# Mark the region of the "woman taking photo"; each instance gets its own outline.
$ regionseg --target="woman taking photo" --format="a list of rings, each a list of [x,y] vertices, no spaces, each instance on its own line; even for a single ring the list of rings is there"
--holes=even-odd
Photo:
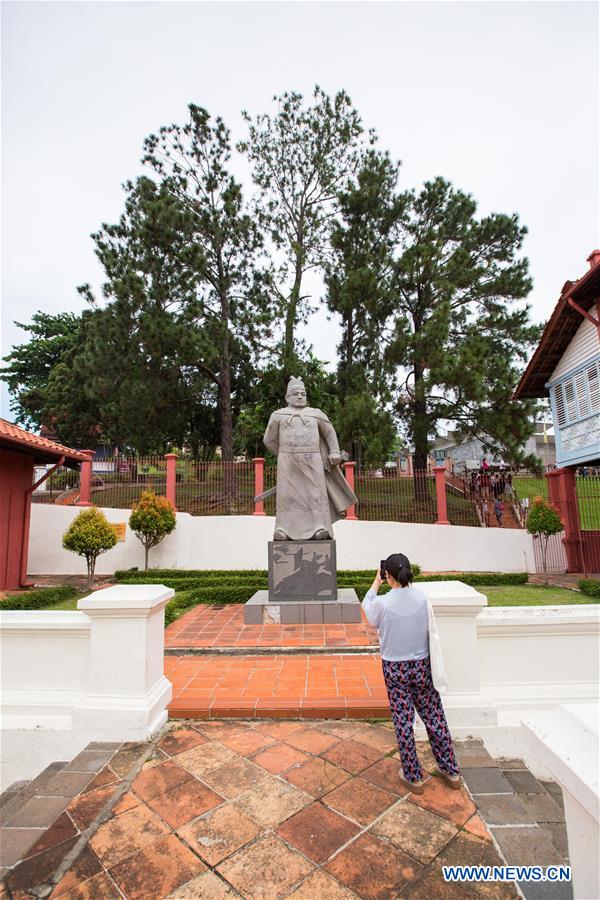
[[[443,664],[433,612],[424,593],[412,586],[413,576],[408,558],[402,554],[393,554],[384,561],[361,605],[369,622],[378,629],[383,672],[399,749],[403,775],[400,780],[414,793],[423,793],[423,773],[417,756],[414,735],[415,708],[426,728],[433,754],[439,768],[439,773],[453,789],[458,789],[461,783],[453,746],[440,695],[436,687],[443,687]],[[377,592],[383,581],[383,572],[391,591],[379,598]]]

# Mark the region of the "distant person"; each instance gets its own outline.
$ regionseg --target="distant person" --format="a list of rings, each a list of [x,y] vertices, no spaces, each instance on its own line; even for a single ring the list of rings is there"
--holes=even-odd
[[[431,748],[442,777],[451,788],[459,790],[461,781],[452,741],[438,689],[446,689],[440,643],[432,608],[423,592],[412,587],[413,576],[409,560],[402,554],[393,554],[382,562],[383,573],[391,591],[381,597],[376,596],[383,580],[382,569],[378,569],[372,586],[364,598],[362,606],[369,623],[378,629],[384,678],[388,694],[402,765],[400,780],[414,794],[423,794],[423,772],[417,755],[414,734],[415,708],[426,728]]]
[[[482,509],[483,519],[486,526],[486,528],[489,524],[488,515],[488,503],[485,499],[482,503]]]
[[[503,527],[503,522],[502,522],[504,510],[504,504],[502,500],[498,496],[494,503],[494,513],[498,523],[498,527]]]
[[[528,496],[525,496],[522,501],[521,504],[525,521],[527,520],[529,509],[530,502]]]
[[[490,493],[490,477],[488,473],[484,472],[481,476],[481,481],[482,495],[488,500]]]
[[[490,486],[491,496],[495,498],[498,496],[498,480],[496,475],[493,472],[490,477]]]

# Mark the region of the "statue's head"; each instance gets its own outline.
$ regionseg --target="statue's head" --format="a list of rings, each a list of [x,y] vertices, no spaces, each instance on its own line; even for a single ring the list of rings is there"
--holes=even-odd
[[[306,390],[303,382],[301,378],[297,378],[292,376],[288,383],[286,394],[286,400],[289,406],[296,407],[305,407],[307,404]]]

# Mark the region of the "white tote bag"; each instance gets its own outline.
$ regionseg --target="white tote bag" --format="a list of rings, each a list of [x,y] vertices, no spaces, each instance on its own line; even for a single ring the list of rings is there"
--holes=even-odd
[[[428,597],[429,629],[429,639],[430,661],[433,683],[436,689],[441,692],[447,691],[448,685],[445,670],[442,648],[432,605]]]

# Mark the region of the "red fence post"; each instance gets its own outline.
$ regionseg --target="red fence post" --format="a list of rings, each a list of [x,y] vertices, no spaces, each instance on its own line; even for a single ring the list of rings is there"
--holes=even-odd
[[[436,489],[437,509],[437,517],[436,524],[450,525],[450,523],[447,517],[446,490],[445,478],[446,472],[445,465],[434,467]]]
[[[350,489],[354,492],[355,488],[355,461],[344,462],[344,473]],[[357,520],[356,507],[354,504],[346,510],[346,520]]]
[[[80,475],[80,486],[79,499],[76,504],[78,506],[88,507],[93,505],[91,501],[92,469],[92,461],[95,455],[95,451],[89,450],[83,450],[82,453],[86,456],[86,460],[81,462]]]
[[[565,534],[563,541],[567,558],[567,572],[583,572],[583,543],[581,537],[578,502],[575,483],[575,467],[566,467],[552,470],[546,474],[548,485],[549,500],[556,506],[564,522]]]
[[[178,456],[174,453],[167,453],[164,457],[166,461],[166,497],[176,512],[176,467]]]
[[[261,457],[253,458],[254,468],[254,496],[258,496],[264,492],[264,467],[265,459]],[[253,515],[264,516],[266,515],[264,508],[264,501],[256,501]]]

